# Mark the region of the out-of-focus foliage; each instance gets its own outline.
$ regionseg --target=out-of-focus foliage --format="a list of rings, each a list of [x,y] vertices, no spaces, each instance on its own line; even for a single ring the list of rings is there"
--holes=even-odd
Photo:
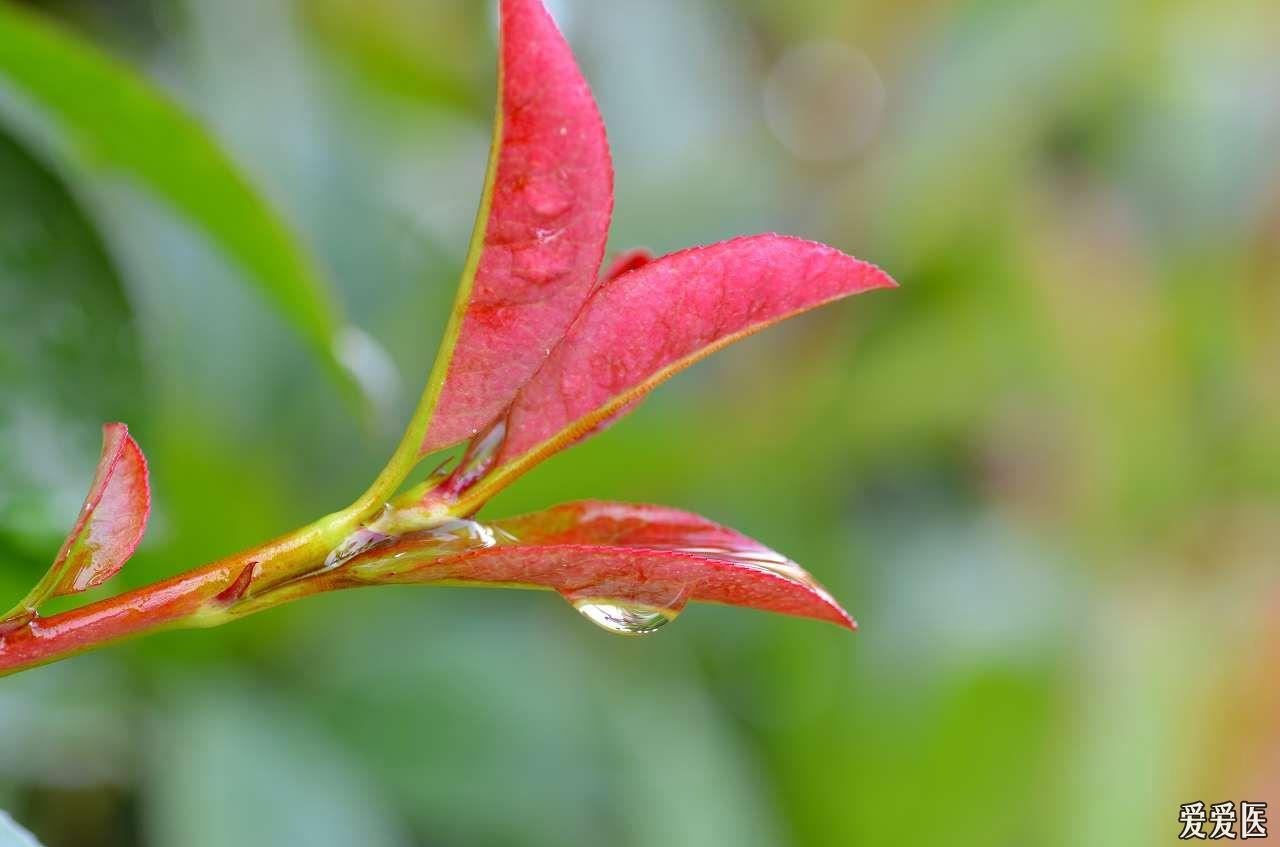
[[[740,528],[809,567],[860,618],[861,634],[739,611],[697,606],[649,641],[613,641],[549,596],[393,588],[316,598],[213,633],[172,633],[0,682],[0,803],[51,847],[122,844],[631,845],[1164,844],[1176,837],[1179,802],[1280,799],[1280,686],[1276,685],[1280,456],[1280,7],[1267,0],[1112,4],[1063,0],[880,3],[779,0],[561,0],[552,4],[592,80],[615,148],[619,205],[613,246],[667,249],[772,228],[823,240],[891,269],[903,289],[845,304],[760,336],[675,380],[617,428],[532,472],[487,509],[495,518],[584,497],[673,503]],[[0,585],[16,599],[48,563],[91,475],[101,420],[127,419],[151,458],[157,499],[153,534],[122,579],[147,580],[254,542],[349,501],[379,467],[425,376],[466,247],[487,151],[493,80],[492,16],[472,0],[53,0],[35,5],[143,72],[193,112],[319,254],[355,324],[388,351],[400,374],[378,365],[392,410],[382,430],[365,430],[299,338],[236,278],[240,271],[169,209],[125,197],[104,231],[69,174],[54,176],[11,134],[0,146]],[[122,230],[142,249],[104,250]]]
[[[68,177],[122,255],[138,247],[115,216],[123,192],[135,203],[146,197],[162,202],[229,258],[282,309],[283,314],[311,341],[323,362],[331,361],[338,332],[337,318],[323,281],[319,279],[308,255],[199,126],[144,79],[41,18],[10,4],[0,6],[0,114],[10,132],[28,141]]]

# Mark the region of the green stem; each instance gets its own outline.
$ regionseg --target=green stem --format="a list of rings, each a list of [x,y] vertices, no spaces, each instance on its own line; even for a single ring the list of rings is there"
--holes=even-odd
[[[423,394],[401,441],[387,466],[355,505],[372,509],[389,501],[424,456],[423,451],[430,423],[441,395],[470,300],[475,280],[483,254],[488,222],[492,206],[493,190],[501,147],[503,120],[501,105],[503,81],[500,74],[498,86],[498,107],[495,114],[493,135],[487,172],[466,261],[460,282],[437,354]]]
[[[52,595],[58,580],[59,574],[56,568],[50,568],[41,579],[24,597],[2,616],[0,616],[0,622],[31,615],[40,604]]]

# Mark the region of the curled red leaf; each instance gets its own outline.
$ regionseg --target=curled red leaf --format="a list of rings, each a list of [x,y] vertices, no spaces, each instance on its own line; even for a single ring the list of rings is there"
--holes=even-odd
[[[145,531],[150,509],[150,491],[145,457],[123,423],[111,423],[103,426],[103,448],[93,481],[75,524],[45,576],[19,605],[14,612],[32,611],[49,598],[77,593],[101,584],[116,574],[135,551]]]

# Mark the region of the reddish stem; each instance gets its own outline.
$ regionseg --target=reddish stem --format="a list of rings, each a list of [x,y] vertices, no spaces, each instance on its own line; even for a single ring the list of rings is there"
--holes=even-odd
[[[233,555],[121,595],[49,617],[35,617],[0,635],[0,675],[7,675],[140,635],[170,628],[214,626],[229,619],[231,606],[244,598],[319,567],[336,542],[349,531],[345,521],[331,523],[323,521],[245,552]],[[241,585],[245,572],[252,574],[251,585]]]

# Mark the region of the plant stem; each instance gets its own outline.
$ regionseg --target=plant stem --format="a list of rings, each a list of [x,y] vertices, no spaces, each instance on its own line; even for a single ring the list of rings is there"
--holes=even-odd
[[[423,457],[423,448],[435,410],[440,398],[471,298],[472,290],[482,256],[492,202],[503,129],[502,93],[503,81],[500,71],[498,83],[498,96],[488,168],[465,265],[455,298],[424,392],[402,439],[387,466],[355,506],[375,508],[390,500]]]
[[[322,579],[312,584],[293,584],[273,593],[272,589],[322,569],[327,556],[353,532],[378,517],[423,458],[422,450],[435,409],[442,392],[479,263],[491,200],[502,123],[499,109],[485,190],[477,215],[477,223],[460,287],[426,388],[400,442],[386,466],[360,498],[348,508],[256,548],[218,560],[130,592],[57,615],[0,621],[0,677],[42,665],[142,634],[173,628],[215,626],[327,587]],[[433,483],[429,479],[414,490],[427,491]],[[424,516],[427,525],[444,515]],[[401,501],[396,505],[411,506],[413,501]]]
[[[249,567],[253,590],[264,590],[322,567],[328,553],[372,515],[370,510],[356,505],[252,549],[232,555],[147,586],[64,613],[22,621],[0,637],[0,675],[6,675],[82,653],[138,635],[173,628],[215,626],[232,618],[224,612],[242,599],[227,592],[250,590],[250,581],[238,582]]]

